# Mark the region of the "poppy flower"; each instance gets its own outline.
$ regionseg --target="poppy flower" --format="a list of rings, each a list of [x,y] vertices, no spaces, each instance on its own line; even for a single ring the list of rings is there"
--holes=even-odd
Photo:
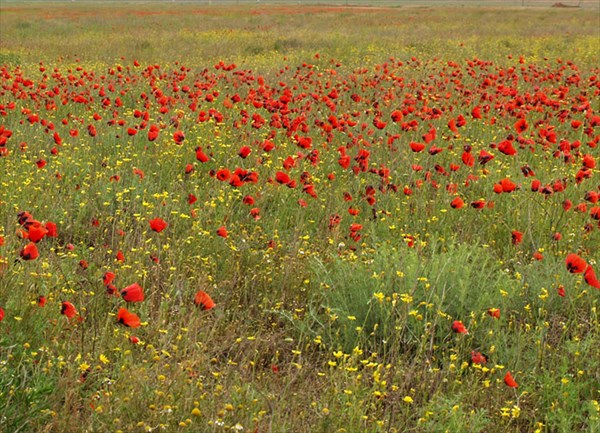
[[[219,169],[216,174],[216,178],[221,181],[228,181],[231,175],[230,171],[227,169]]]
[[[523,233],[519,231],[515,230],[514,229],[511,233],[512,239],[512,244],[514,245],[518,245],[522,242],[523,238]]]
[[[228,232],[224,225],[218,228],[216,232],[218,236],[225,238],[229,237],[228,236]]]
[[[156,140],[159,134],[160,130],[158,126],[153,124],[152,124],[149,129],[148,134],[148,140],[151,141],[151,142]]]
[[[515,155],[517,152],[514,148],[512,143],[509,139],[504,141],[500,142],[497,147],[497,149],[501,152],[506,155],[511,156]]]
[[[468,334],[468,331],[462,322],[458,320],[454,320],[452,324],[451,329],[456,333],[464,334]]]
[[[525,119],[524,118],[520,118],[514,125],[515,129],[519,134],[523,132],[528,129],[528,125]]]
[[[560,297],[565,297],[566,293],[563,285],[559,285],[557,289],[557,292]]]
[[[479,154],[478,159],[478,160],[481,165],[485,165],[485,164],[493,159],[494,159],[494,155],[493,155],[485,150],[482,149]]]
[[[238,154],[240,157],[244,159],[248,157],[251,152],[251,148],[247,146],[242,146],[239,151]]]
[[[32,260],[36,259],[39,255],[39,253],[36,245],[34,242],[30,242],[21,250],[20,255],[24,260]]]
[[[119,262],[124,262],[125,257],[124,256],[123,252],[120,250],[119,250],[116,255],[116,260]]]
[[[412,151],[416,153],[420,152],[425,148],[425,144],[417,142],[411,142],[409,145]]]
[[[128,327],[135,328],[139,327],[141,323],[139,317],[135,314],[130,312],[124,308],[119,308],[117,316],[117,322],[124,325]]]
[[[0,308],[0,322],[4,319],[5,313],[3,308],[1,306]]]
[[[130,338],[129,339],[132,344],[138,344],[140,341],[138,337],[134,336],[130,336]]]
[[[144,171],[140,169],[136,168],[134,168],[133,171],[134,174],[137,175],[140,179],[144,179],[145,175]]]
[[[509,179],[505,178],[501,180],[499,184],[501,185],[502,191],[502,192],[509,193],[514,191],[517,187],[517,185]]]
[[[123,299],[127,302],[142,302],[145,298],[144,293],[142,287],[137,283],[135,283],[123,289],[122,289],[120,293]]]
[[[475,158],[470,152],[464,151],[461,157],[462,162],[467,166],[471,167],[473,166],[475,161]]]
[[[116,275],[112,272],[109,271],[105,273],[103,277],[103,283],[106,287],[107,286],[112,283]]]
[[[150,226],[152,230],[158,233],[159,233],[164,230],[167,226],[168,225],[163,219],[159,218],[155,218],[155,219],[149,221]]]
[[[450,204],[452,208],[457,209],[461,209],[464,205],[465,204],[464,201],[459,197],[457,197],[452,200],[451,204]]]
[[[173,139],[176,144],[182,144],[185,138],[185,136],[183,132],[181,131],[176,131],[173,135]]]
[[[210,159],[208,155],[206,155],[200,147],[198,147],[195,149],[196,155],[196,159],[201,162],[204,163],[208,162]]]
[[[61,305],[61,314],[65,315],[66,317],[70,319],[74,317],[78,314],[76,309],[73,304],[67,301],[63,301]]]
[[[57,231],[57,227],[55,223],[53,222],[48,221],[47,223],[46,221],[45,227],[47,231],[46,236],[49,237],[56,237],[58,236]]]
[[[508,387],[513,388],[517,388],[518,386],[517,382],[514,379],[510,371],[507,371],[507,372],[504,378],[504,382]]]
[[[278,183],[283,184],[289,184],[291,180],[289,176],[287,173],[279,171],[278,171],[275,176],[275,179]]]
[[[582,273],[586,271],[587,265],[586,261],[574,253],[569,253],[566,258],[566,264],[567,270],[571,273]]]
[[[489,308],[487,311],[488,315],[496,319],[499,319],[500,317],[500,309],[496,308]]]
[[[40,307],[44,307],[46,305],[47,299],[45,296],[41,295],[40,295],[37,300],[37,305]]]
[[[488,359],[487,360],[487,356],[479,352],[473,351],[471,353],[471,362],[474,364],[480,364],[478,365],[486,364]]]
[[[29,227],[28,235],[28,239],[32,242],[36,243],[43,239],[46,235],[47,235],[48,231],[41,223],[37,222],[35,223]]]
[[[205,292],[201,290],[196,293],[194,300],[194,304],[199,307],[203,310],[209,310],[215,307],[216,305],[209,295]]]
[[[471,207],[475,209],[482,209],[484,208],[486,203],[485,200],[478,200],[470,203]]]
[[[592,267],[593,266],[588,266],[584,274],[584,278],[587,284],[595,288],[600,289],[600,282],[596,277],[595,273]]]

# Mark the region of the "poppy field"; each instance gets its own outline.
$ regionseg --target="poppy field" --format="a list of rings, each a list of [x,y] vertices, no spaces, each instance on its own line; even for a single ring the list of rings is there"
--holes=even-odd
[[[0,5],[0,432],[460,432],[600,432],[600,77],[597,17],[584,10],[407,8],[387,9],[281,6],[253,8],[146,5]]]

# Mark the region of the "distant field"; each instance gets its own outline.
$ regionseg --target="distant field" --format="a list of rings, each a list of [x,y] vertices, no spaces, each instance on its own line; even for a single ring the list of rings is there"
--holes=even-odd
[[[443,433],[600,433],[600,54],[598,2],[582,1],[579,8],[551,8],[543,1],[371,2],[248,4],[145,2],[1,2],[0,7],[0,433]]]
[[[535,61],[549,55],[566,57],[590,65],[598,64],[598,14],[580,9],[510,9],[449,7],[445,8],[343,8],[331,6],[259,6],[253,5],[212,7],[190,4],[99,4],[61,3],[50,6],[33,3],[18,5],[3,3],[0,16],[0,61],[34,63],[43,60],[78,58],[82,61],[113,63],[122,56],[150,62],[170,62],[178,60],[192,66],[201,65],[221,59],[247,63],[253,67],[268,68],[277,64],[284,57],[298,61],[321,51],[348,64],[380,61],[392,55],[424,55],[452,59],[484,56],[490,59],[499,59],[518,52]]]

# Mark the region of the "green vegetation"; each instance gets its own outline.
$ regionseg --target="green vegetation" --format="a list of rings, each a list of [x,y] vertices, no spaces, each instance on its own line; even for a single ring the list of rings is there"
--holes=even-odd
[[[598,179],[600,123],[598,17],[581,10],[462,8],[211,7],[157,4],[1,4],[0,9],[0,342],[0,432],[424,432],[600,432],[600,323],[598,319],[600,242]],[[143,288],[143,301],[120,291],[136,284]],[[210,295],[216,307],[198,305],[199,293]],[[140,326],[122,308],[140,317]]]

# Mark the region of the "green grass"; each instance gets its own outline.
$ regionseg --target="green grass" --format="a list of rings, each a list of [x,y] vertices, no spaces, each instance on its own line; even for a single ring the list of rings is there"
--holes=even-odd
[[[0,432],[186,432],[256,431],[261,432],[600,432],[600,346],[597,290],[565,268],[565,255],[576,252],[598,272],[600,232],[585,193],[598,190],[597,167],[580,184],[575,181],[586,153],[600,161],[594,142],[599,126],[585,134],[600,106],[593,76],[599,76],[597,16],[581,10],[466,8],[335,9],[315,6],[207,7],[190,4],[4,4],[0,5],[1,126],[12,131],[0,163],[0,304],[6,315],[0,323]],[[17,257],[25,244],[16,215],[21,210],[58,225],[58,237],[39,241],[40,258],[28,262]],[[529,125],[522,138],[534,140],[534,152],[524,144],[512,158],[494,147],[515,131],[514,123],[522,113]],[[146,300],[135,304],[107,294],[102,279],[106,271],[114,271],[117,290],[136,282],[144,288]],[[258,181],[235,188],[211,175],[211,171],[239,168],[258,172]],[[434,127],[441,154],[413,153],[408,146]],[[340,146],[354,159],[360,149],[371,153],[364,171],[339,166]],[[465,146],[494,153],[493,161],[469,167],[460,162]],[[115,321],[120,306],[139,314],[143,326],[131,330]],[[274,112],[291,121],[305,115],[305,127],[292,132],[270,125]],[[297,159],[289,174],[299,185],[291,189],[273,180],[287,158]],[[546,195],[530,191],[532,178],[548,186],[566,178],[566,191]],[[389,117],[395,109],[411,108],[402,121],[418,120],[417,130],[404,130]],[[218,307],[203,312],[192,303],[198,289],[209,293]],[[520,187],[512,193],[495,194],[492,186],[507,177]],[[319,160],[298,146],[294,134],[310,136]],[[82,318],[70,320],[60,314],[62,301],[73,302]],[[571,148],[572,164],[556,152],[561,140],[582,145]],[[159,216],[169,224],[162,233],[151,232],[148,221]],[[223,113],[224,121],[198,121],[199,111]],[[461,113],[468,122],[454,135],[447,125]],[[558,142],[543,142],[538,130],[551,125]],[[564,211],[563,200],[587,204],[585,212]],[[146,138],[149,124],[161,125],[160,137],[152,143]],[[480,121],[470,117],[474,105],[491,105]],[[277,103],[287,98],[286,87],[295,96],[288,115]],[[325,129],[332,116],[357,125]],[[489,361],[482,366],[471,362],[472,351],[484,353]],[[518,382],[518,389],[508,388],[502,379],[509,370]],[[457,334],[450,329],[454,320],[461,320],[469,334]],[[273,151],[261,150],[271,131],[276,132]],[[198,145],[212,158],[204,164],[195,159]],[[255,107],[250,100],[257,93],[272,106]],[[520,246],[510,242],[513,229],[524,233]],[[301,180],[314,186],[316,199],[303,192]],[[267,120],[262,128],[252,128],[253,113]],[[449,203],[458,194],[467,205],[454,210]],[[54,130],[28,118],[31,113],[53,124]],[[483,198],[489,206],[476,211],[468,204]],[[246,160],[237,155],[242,144],[253,150]],[[183,145],[173,143],[175,130],[186,133]],[[381,130],[373,126],[377,112],[388,125]],[[237,65],[232,72],[214,68],[220,62]],[[76,93],[94,99],[87,103],[72,102]],[[559,103],[538,104],[540,92]],[[522,175],[526,163],[536,172],[534,178]],[[160,93],[167,96],[164,113],[159,111]],[[45,307],[36,306],[40,294],[48,299]],[[87,134],[90,123],[98,129],[95,138]],[[55,145],[53,130],[62,137],[63,145]],[[490,315],[489,308],[500,309],[500,319]],[[227,239],[215,232],[226,225]],[[574,108],[588,100],[585,112]],[[189,193],[199,200],[189,205]],[[242,202],[250,194],[255,204]]]

